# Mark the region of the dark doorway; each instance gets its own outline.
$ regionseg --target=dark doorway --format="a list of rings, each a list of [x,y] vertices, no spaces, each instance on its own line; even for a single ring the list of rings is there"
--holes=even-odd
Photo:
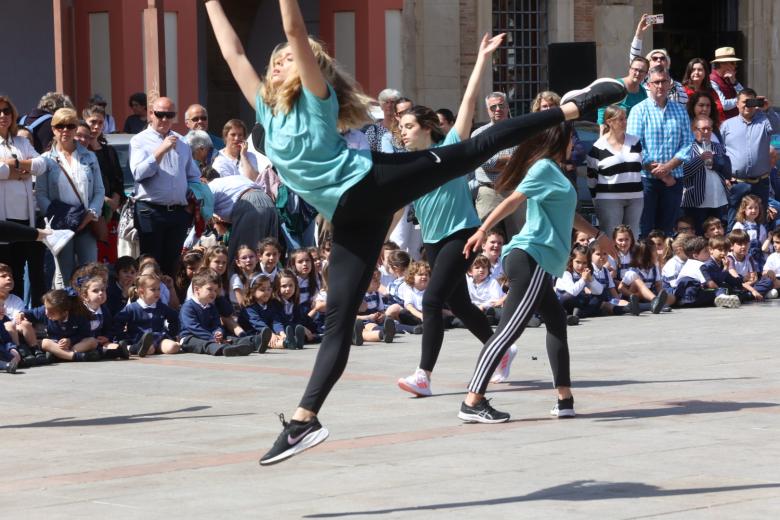
[[[672,58],[671,74],[674,79],[682,80],[688,60],[698,57],[709,61],[713,59],[715,48],[727,46],[735,48],[737,56],[744,58],[744,37],[738,29],[738,0],[654,0],[654,13],[664,14],[665,23],[654,26],[654,40],[656,48],[666,48]],[[742,81],[743,68],[738,68],[738,79]],[[647,53],[651,49],[643,49]]]

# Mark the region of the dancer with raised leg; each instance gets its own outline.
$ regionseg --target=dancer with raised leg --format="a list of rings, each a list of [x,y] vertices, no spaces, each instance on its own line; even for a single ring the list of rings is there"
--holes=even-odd
[[[372,153],[368,150],[348,148],[340,130],[362,126],[368,107],[355,84],[307,33],[297,0],[278,0],[287,42],[277,47],[271,57],[266,77],[262,81],[248,59],[218,0],[206,0],[205,5],[221,51],[244,96],[256,109],[257,120],[265,129],[265,150],[284,182],[333,224],[332,250],[329,259],[329,288],[325,332],[305,394],[288,423],[282,415],[283,430],[272,447],[259,461],[264,465],[277,463],[325,440],[329,431],[318,421],[317,414],[328,394],[346,366],[356,314],[372,275],[385,234],[396,210],[439,186],[470,171],[500,150],[513,146],[541,131],[588,110],[620,100],[625,96],[625,88],[614,80],[601,80],[562,108],[504,121],[473,139],[436,149],[398,154]]]

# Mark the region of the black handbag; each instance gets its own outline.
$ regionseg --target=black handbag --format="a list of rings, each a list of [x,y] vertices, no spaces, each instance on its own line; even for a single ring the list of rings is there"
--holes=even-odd
[[[50,204],[46,212],[46,217],[52,229],[65,229],[77,231],[84,219],[87,211],[83,205],[76,206],[70,205],[60,200],[53,200]]]

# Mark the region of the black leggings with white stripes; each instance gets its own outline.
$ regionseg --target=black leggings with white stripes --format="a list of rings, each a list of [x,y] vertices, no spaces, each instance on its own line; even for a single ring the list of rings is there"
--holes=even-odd
[[[516,145],[537,133],[564,121],[563,112],[558,108],[548,110],[501,121],[475,137],[456,144],[430,150],[393,154],[373,153],[373,168],[363,179],[343,194],[334,213],[332,247],[329,259],[327,307],[323,340],[317,354],[312,374],[299,406],[317,413],[330,391],[345,369],[349,354],[355,317],[372,275],[388,227],[396,210],[449,181],[470,172],[500,151]]]
[[[479,394],[484,394],[492,375],[508,348],[520,337],[530,318],[537,312],[541,315],[546,327],[546,348],[553,375],[553,383],[555,387],[571,387],[569,351],[567,339],[566,314],[559,302],[553,288],[551,278],[525,250],[513,249],[504,260],[504,272],[509,280],[509,290],[498,327],[481,351],[474,374],[469,384],[469,391]]]

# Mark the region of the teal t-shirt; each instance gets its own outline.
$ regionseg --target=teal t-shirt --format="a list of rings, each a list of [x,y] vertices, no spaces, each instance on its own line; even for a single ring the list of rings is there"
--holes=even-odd
[[[414,201],[415,213],[420,224],[423,242],[430,244],[438,242],[460,230],[479,226],[481,222],[478,217],[475,209],[465,176],[461,176],[448,182]],[[460,142],[460,137],[453,128],[440,143],[435,144],[430,148],[436,148],[453,144]]]
[[[628,92],[626,97],[618,105],[625,109],[627,117],[630,112],[631,108],[648,97],[647,92],[643,85],[640,85],[638,92],[634,93]],[[604,121],[605,106],[602,108],[598,109],[597,118],[597,123],[601,125]],[[616,78],[620,83],[624,84],[623,78]]]
[[[514,248],[522,249],[535,259],[545,272],[560,277],[565,270],[571,246],[572,229],[577,199],[576,191],[573,185],[564,175],[556,163],[549,159],[543,159],[533,164],[516,190],[528,197],[526,222],[522,230],[502,249],[502,259]]]
[[[373,168],[370,150],[349,149],[344,139],[337,130],[339,106],[335,90],[328,84],[328,99],[320,99],[304,87],[289,113],[274,113],[258,94],[256,101],[256,120],[265,128],[265,152],[286,185],[319,211],[331,221],[339,200],[343,193],[361,180]]]

